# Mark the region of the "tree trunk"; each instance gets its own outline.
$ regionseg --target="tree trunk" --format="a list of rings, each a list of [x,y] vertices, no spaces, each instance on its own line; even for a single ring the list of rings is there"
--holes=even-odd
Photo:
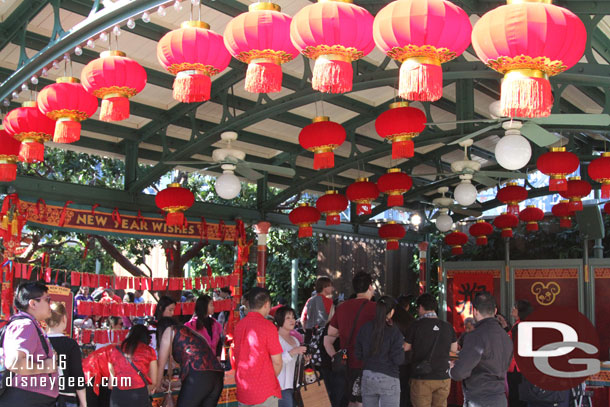
[[[92,235],[92,239],[93,238],[97,239],[100,244],[105,251],[127,271],[134,276],[139,277],[152,277],[145,273],[139,268],[136,266],[126,257],[110,242],[104,237],[99,235]]]

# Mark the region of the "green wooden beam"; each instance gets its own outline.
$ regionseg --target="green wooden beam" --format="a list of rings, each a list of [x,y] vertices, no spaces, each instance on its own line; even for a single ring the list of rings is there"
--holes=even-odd
[[[10,42],[14,41],[17,36],[35,16],[37,16],[48,3],[48,0],[31,0],[22,2],[0,25],[0,50],[3,50]]]

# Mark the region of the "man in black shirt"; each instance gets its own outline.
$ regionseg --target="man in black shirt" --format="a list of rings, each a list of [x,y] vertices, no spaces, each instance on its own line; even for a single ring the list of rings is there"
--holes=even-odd
[[[473,304],[476,323],[475,330],[466,337],[458,360],[453,363],[449,371],[450,377],[454,380],[461,381],[464,395],[464,407],[507,407],[507,401],[505,390],[505,378],[513,353],[513,345],[511,340],[494,316],[496,312],[496,303],[494,297],[488,292],[481,292],[476,295]]]
[[[457,340],[455,332],[451,324],[438,319],[436,312],[437,306],[437,300],[430,294],[423,294],[417,299],[416,304],[419,317],[410,327],[405,338],[406,344],[406,350],[412,350],[411,375],[411,401],[414,407],[446,407],[450,389],[451,381],[447,373],[449,365],[449,353],[457,351]]]

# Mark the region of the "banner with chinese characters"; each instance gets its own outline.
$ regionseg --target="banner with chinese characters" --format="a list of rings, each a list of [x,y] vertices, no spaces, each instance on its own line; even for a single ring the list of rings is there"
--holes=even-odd
[[[479,270],[475,271],[453,270],[448,271],[448,278],[452,277],[451,291],[448,295],[448,304],[452,310],[452,321],[455,331],[459,333],[464,331],[464,319],[474,317],[472,303],[476,294],[483,291],[488,291],[494,296],[496,292],[494,281],[494,277],[497,277],[499,282],[499,270]],[[495,299],[499,302],[499,297]]]

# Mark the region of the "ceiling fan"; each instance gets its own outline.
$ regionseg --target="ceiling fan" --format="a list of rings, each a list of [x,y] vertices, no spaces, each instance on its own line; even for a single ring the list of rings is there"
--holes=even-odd
[[[449,211],[467,216],[477,217],[481,216],[482,212],[478,210],[464,208],[460,205],[456,203],[454,199],[446,196],[445,194],[449,191],[449,187],[440,187],[436,190],[443,196],[433,199],[432,202],[421,201],[425,204],[430,205],[438,209],[434,215],[429,219],[435,219],[442,215],[448,215]]]
[[[231,147],[231,143],[238,138],[237,132],[231,131],[221,133],[221,138],[226,144],[226,148],[218,148],[213,151],[212,156],[213,162],[200,160],[182,161],[167,161],[163,164],[176,165],[195,165],[210,164],[207,167],[199,170],[197,172],[205,171],[214,168],[220,167],[224,170],[229,170],[234,171],[248,179],[255,181],[265,176],[256,170],[262,171],[290,178],[294,177],[296,173],[294,169],[290,168],[259,163],[245,161],[246,152]]]

